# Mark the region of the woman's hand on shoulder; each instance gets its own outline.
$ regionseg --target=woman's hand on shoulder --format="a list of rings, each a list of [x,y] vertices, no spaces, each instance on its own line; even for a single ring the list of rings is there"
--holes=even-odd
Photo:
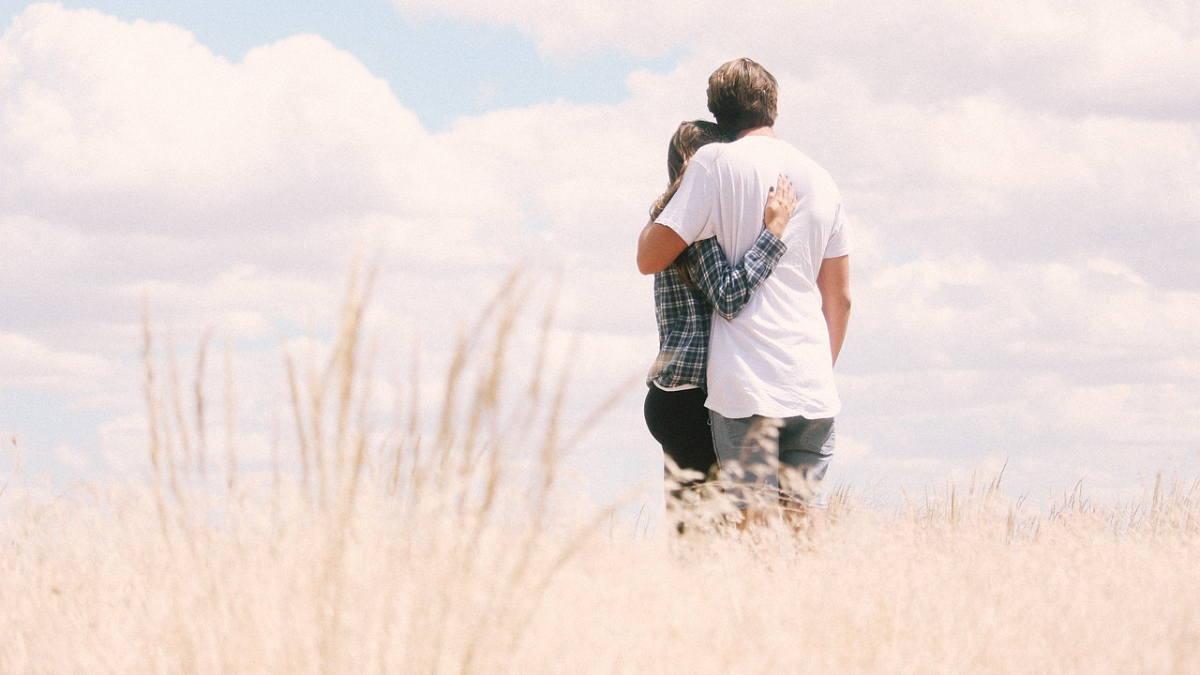
[[[782,173],[778,178],[777,185],[770,189],[764,212],[764,224],[767,230],[778,237],[781,237],[796,207],[798,200],[794,194],[791,183]]]

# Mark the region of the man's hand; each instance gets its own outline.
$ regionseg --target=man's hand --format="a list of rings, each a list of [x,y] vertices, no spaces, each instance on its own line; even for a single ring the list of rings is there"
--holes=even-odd
[[[777,237],[781,237],[794,211],[798,201],[797,197],[793,193],[792,186],[789,180],[781,174],[778,178],[777,185],[770,190],[764,212],[764,224],[767,230]]]
[[[849,256],[842,256],[824,260],[818,273],[817,284],[822,300],[822,311],[826,320],[830,341],[832,361],[835,365],[845,337],[851,305],[849,270]]]
[[[655,274],[667,268],[687,246],[686,242],[675,232],[671,228],[650,221],[643,230],[639,238],[637,256],[637,263],[639,271],[644,275]]]

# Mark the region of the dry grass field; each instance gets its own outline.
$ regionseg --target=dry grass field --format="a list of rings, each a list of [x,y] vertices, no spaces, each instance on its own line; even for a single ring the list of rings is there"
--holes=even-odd
[[[503,293],[484,317],[491,343],[464,342],[452,368],[438,428],[419,433],[415,417],[384,433],[365,427],[370,394],[358,344],[365,284],[352,287],[339,340],[321,368],[290,365],[296,430],[283,465],[297,467],[257,481],[239,473],[236,450],[211,434],[206,418],[222,417],[147,345],[147,403],[153,430],[149,456],[153,479],[146,486],[80,488],[49,502],[0,495],[0,675],[199,673],[317,675],[385,673],[498,675],[871,673],[1152,674],[1200,672],[1200,486],[1163,483],[1140,504],[1096,505],[1076,490],[1053,504],[1029,505],[1010,501],[991,479],[888,510],[863,505],[844,489],[833,500],[831,537],[815,544],[776,528],[747,533],[713,524],[711,502],[683,536],[613,529],[610,511],[568,514],[557,500],[559,451],[572,440],[558,422],[565,385],[554,386],[540,369],[520,401],[500,400],[509,328],[521,305]]]

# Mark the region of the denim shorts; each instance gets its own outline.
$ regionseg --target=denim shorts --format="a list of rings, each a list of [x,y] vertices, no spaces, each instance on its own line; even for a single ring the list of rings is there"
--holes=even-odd
[[[730,491],[739,508],[746,508],[752,499],[818,508],[829,507],[823,481],[835,447],[834,418],[808,420],[804,417],[770,418],[758,416],[730,419],[710,410],[710,416],[714,445],[723,480],[731,482]]]

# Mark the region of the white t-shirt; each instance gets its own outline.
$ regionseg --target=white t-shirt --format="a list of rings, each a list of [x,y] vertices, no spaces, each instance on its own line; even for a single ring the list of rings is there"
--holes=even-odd
[[[716,235],[731,264],[743,257],[763,228],[763,211],[769,191],[781,173],[789,178],[800,201],[782,237],[788,248],[774,270],[732,321],[714,314],[708,368],[708,408],[730,419],[751,416],[825,418],[836,416],[841,406],[834,381],[829,339],[816,280],[823,260],[848,255],[852,246],[839,192],[828,173],[800,151],[780,139],[764,136],[747,136],[732,143],[704,145],[692,158],[680,187],[656,222],[671,228],[687,243]]]

